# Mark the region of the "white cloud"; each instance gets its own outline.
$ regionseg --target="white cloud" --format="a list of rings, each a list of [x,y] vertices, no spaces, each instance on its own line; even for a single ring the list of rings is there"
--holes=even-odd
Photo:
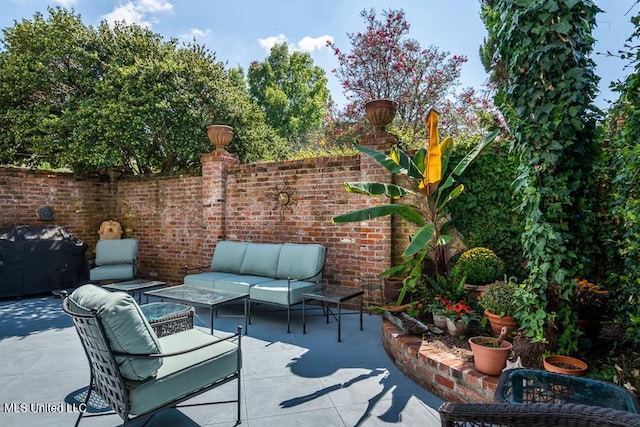
[[[59,4],[63,7],[65,8],[69,8],[73,6],[73,5],[77,3],[77,0],[55,0],[55,2]]]
[[[313,38],[309,36],[304,37],[294,45],[294,49],[299,50],[305,52],[311,52],[325,48],[327,41],[333,42],[333,37],[328,35],[324,35],[319,37]]]
[[[180,35],[179,39],[184,41],[189,42],[193,41],[194,39],[202,41],[203,39],[207,39],[211,34],[211,29],[203,30],[196,28],[191,28],[188,32]]]
[[[315,38],[308,36],[306,36],[296,43],[290,43],[288,47],[293,51],[311,52],[325,48],[327,41],[333,42],[333,37],[329,35],[323,35]],[[280,34],[277,36],[272,36],[265,38],[259,38],[258,41],[260,45],[264,48],[267,54],[269,54],[272,47],[276,44],[287,43],[287,38],[284,34]]]
[[[277,44],[285,43],[287,39],[285,35],[284,34],[280,34],[277,36],[271,36],[263,39],[261,38],[258,39],[259,44],[264,48],[265,48],[266,53],[269,54],[272,47]]]
[[[157,13],[158,12],[170,12],[173,8],[172,4],[165,0],[138,0],[135,2],[137,7],[141,12]]]
[[[146,19],[148,14],[153,14],[161,12],[170,12],[173,8],[172,4],[165,0],[134,0],[117,7],[111,12],[102,16],[102,18],[110,24],[117,22],[124,21],[129,24],[137,24],[146,27],[151,27],[152,23]],[[74,0],[61,0],[64,1],[76,1]]]

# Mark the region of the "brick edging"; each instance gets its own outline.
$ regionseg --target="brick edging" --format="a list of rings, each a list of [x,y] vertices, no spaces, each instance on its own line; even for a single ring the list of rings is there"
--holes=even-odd
[[[382,318],[382,343],[385,350],[396,366],[407,376],[445,401],[487,403],[493,402],[493,398],[499,377],[484,375],[475,370],[473,363],[466,362],[453,355],[422,340],[416,336],[408,334],[386,320]]]

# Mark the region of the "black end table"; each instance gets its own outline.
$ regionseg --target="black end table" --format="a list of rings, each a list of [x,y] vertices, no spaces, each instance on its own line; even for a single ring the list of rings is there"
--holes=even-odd
[[[339,286],[324,285],[321,290],[314,292],[302,293],[303,301],[303,333],[306,334],[306,302],[313,300],[320,301],[322,304],[323,311],[326,318],[326,322],[329,323],[329,314],[336,316],[325,303],[337,305],[338,337],[338,342],[341,342],[341,304],[354,298],[359,297],[359,312],[360,330],[363,330],[363,298],[364,290],[361,289]]]

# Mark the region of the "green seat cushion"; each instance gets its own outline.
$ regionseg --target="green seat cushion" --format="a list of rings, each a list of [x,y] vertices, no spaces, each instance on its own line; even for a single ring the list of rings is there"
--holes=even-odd
[[[277,278],[282,279],[288,278],[318,282],[322,280],[322,270],[325,263],[326,249],[324,246],[315,244],[283,244],[280,253],[277,270]]]
[[[276,278],[279,255],[282,245],[276,244],[253,243],[249,243],[246,250],[241,269],[241,274],[248,275],[264,276],[274,278]]]
[[[109,280],[113,280],[130,279],[134,278],[135,273],[133,263],[127,264],[103,265],[90,269],[90,280],[94,281]]]
[[[197,389],[208,385],[235,372],[239,369],[238,362],[238,348],[236,344],[227,340],[202,349],[182,355],[163,358],[163,363],[157,373],[156,377],[143,382],[127,381],[130,400],[130,412],[135,415],[147,412],[175,399],[188,394]],[[165,353],[176,352],[214,341],[218,338],[197,329],[191,329],[160,338],[160,342]]]
[[[302,293],[321,290],[321,283],[317,283],[300,281],[291,283],[291,294],[289,299],[288,295],[287,280],[274,280],[267,282],[261,283],[251,287],[249,293],[251,300],[282,305],[293,305],[302,302]]]
[[[138,240],[129,238],[127,239],[101,239],[97,242],[96,249],[96,255],[95,262],[96,266],[118,264],[130,264],[137,258],[138,252]]]
[[[234,276],[215,281],[215,289],[240,293],[249,293],[249,288],[257,284],[274,280],[269,277],[246,275],[236,275]]]
[[[69,309],[80,314],[89,314],[95,309],[103,327],[112,351],[137,354],[161,353],[161,348],[159,340],[135,301],[129,294],[122,292],[110,292],[100,287],[88,283],[76,289],[68,298]],[[135,380],[143,380],[153,376],[163,363],[162,359],[138,359],[122,356],[116,356],[121,375],[125,378]]]
[[[219,241],[216,245],[212,259],[211,266],[212,271],[232,273],[240,274],[240,272],[247,247],[247,243],[243,242],[223,241]]]
[[[185,285],[202,287],[211,289],[215,289],[215,282],[219,280],[223,280],[226,278],[234,278],[239,275],[232,273],[219,272],[208,272],[191,274],[184,277],[184,283]]]

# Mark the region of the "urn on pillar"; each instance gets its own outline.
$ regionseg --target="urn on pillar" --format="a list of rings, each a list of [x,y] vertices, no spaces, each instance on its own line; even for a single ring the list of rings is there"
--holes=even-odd
[[[377,131],[385,131],[386,126],[390,124],[395,116],[397,109],[397,105],[395,101],[387,99],[377,99],[365,103],[365,115],[367,119],[375,129]]]
[[[211,125],[207,127],[207,133],[208,137],[212,144],[216,145],[216,151],[220,151],[225,150],[225,148],[231,141],[233,137],[233,128],[229,126],[223,125]]]

